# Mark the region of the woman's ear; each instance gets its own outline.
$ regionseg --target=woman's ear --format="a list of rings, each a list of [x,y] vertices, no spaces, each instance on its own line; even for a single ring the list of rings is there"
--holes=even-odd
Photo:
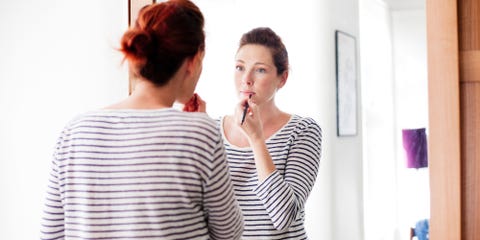
[[[285,85],[288,78],[289,71],[288,73],[288,71],[284,71],[281,75],[280,77],[280,81],[278,87],[278,89],[282,88]]]
[[[202,63],[205,53],[205,51],[200,50],[192,57],[187,59],[187,72],[190,73],[195,73],[199,67],[201,68]]]
[[[188,62],[185,64],[187,64],[186,68],[187,74],[191,74],[194,70],[194,65],[195,67],[194,61],[194,57],[190,57],[192,58],[188,58],[184,61]]]

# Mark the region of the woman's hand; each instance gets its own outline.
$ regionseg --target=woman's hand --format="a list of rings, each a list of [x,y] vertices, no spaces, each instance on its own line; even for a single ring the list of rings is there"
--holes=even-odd
[[[194,94],[190,100],[186,103],[185,104],[183,108],[183,111],[188,112],[206,112],[206,102],[202,99],[200,97],[197,93],[194,93]]]
[[[259,112],[258,107],[251,99],[245,98],[247,99],[243,99],[237,104],[235,114],[235,123],[241,128],[243,132],[247,137],[250,143],[254,139],[263,141],[263,128]],[[244,110],[248,103],[247,111]],[[244,115],[245,112],[245,117]]]
[[[234,119],[235,124],[237,124],[241,131],[246,137],[254,155],[255,164],[257,171],[258,177],[258,181],[262,182],[276,170],[276,166],[274,164],[264,139],[263,131],[263,127],[261,119],[260,112],[258,106],[250,99],[244,99],[237,104]],[[248,102],[248,108],[246,112],[245,118],[242,125],[242,119],[245,107]]]

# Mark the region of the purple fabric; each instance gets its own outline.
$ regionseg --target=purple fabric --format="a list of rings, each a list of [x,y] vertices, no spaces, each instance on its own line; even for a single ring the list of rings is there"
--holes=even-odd
[[[406,152],[407,160],[407,168],[419,168],[428,167],[428,157],[427,140],[426,135],[425,128],[420,128],[416,129],[402,129],[403,141],[403,145]]]

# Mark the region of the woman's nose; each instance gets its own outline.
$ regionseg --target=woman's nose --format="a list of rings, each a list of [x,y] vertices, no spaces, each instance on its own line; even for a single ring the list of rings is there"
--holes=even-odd
[[[252,77],[250,73],[247,73],[243,75],[242,78],[242,84],[247,85],[245,86],[249,86],[253,85],[253,81]]]

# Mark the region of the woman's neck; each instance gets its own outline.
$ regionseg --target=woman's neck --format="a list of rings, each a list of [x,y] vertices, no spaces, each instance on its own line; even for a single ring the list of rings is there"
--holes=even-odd
[[[289,119],[289,114],[286,113],[282,111],[273,103],[269,103],[269,105],[267,105],[259,106],[259,113],[261,117],[262,125],[264,129],[268,128],[268,126],[274,126],[283,125],[283,124],[288,116]]]
[[[175,101],[175,97],[173,93],[168,86],[169,85],[160,87],[156,86],[152,83],[147,81],[138,80],[136,83],[135,88],[129,97],[122,101],[106,108],[123,109],[155,109],[168,108],[172,107]]]

